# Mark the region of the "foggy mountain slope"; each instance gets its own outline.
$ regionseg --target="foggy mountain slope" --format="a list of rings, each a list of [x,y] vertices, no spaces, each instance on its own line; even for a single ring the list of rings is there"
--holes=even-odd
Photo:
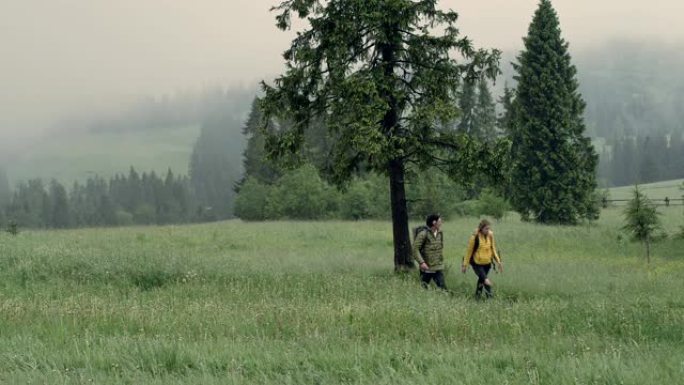
[[[212,117],[221,115],[244,123],[251,102],[256,92],[255,88],[235,87],[229,88],[207,87],[198,92],[179,92],[172,95],[144,98],[121,112],[112,108],[108,113],[84,111],[82,115],[61,120],[48,136],[20,139],[12,134],[0,137],[0,161],[13,182],[38,177],[48,180],[54,177],[67,183],[71,180],[86,178],[91,175],[124,172],[132,165],[137,169],[164,172],[170,166],[175,173],[187,173],[189,156],[202,124]],[[576,48],[570,40],[571,53],[577,67],[581,93],[587,104],[585,115],[587,134],[603,143],[625,136],[684,134],[684,76],[679,69],[684,67],[684,51],[677,49],[678,45],[634,40],[624,40],[600,43],[591,48]],[[495,98],[501,97],[504,84],[514,87],[513,72],[509,62],[515,61],[516,51],[506,51],[501,61],[502,74],[492,91]],[[235,126],[235,141],[244,141],[240,129]]]
[[[65,120],[49,133],[35,138],[19,147],[14,153],[5,153],[8,159],[4,163],[10,180],[14,183],[34,178],[41,178],[47,181],[53,178],[68,184],[76,180],[84,180],[95,175],[108,177],[118,173],[125,173],[132,166],[141,171],[154,171],[162,176],[170,167],[175,174],[187,174],[190,155],[203,125],[208,122],[221,122],[234,138],[236,145],[231,151],[244,146],[244,139],[241,130],[256,91],[243,88],[226,89],[212,88],[197,94],[186,93],[155,99],[142,100],[125,111],[118,113],[97,114]],[[236,163],[241,161],[241,151],[235,154]]]
[[[108,177],[118,173],[125,173],[132,166],[141,171],[154,171],[161,176],[170,167],[175,173],[186,174],[192,147],[200,131],[199,124],[181,127],[175,127],[148,132],[144,131],[110,132],[93,132],[75,133],[65,132],[34,142],[7,164],[8,175],[12,183],[34,178],[49,180],[53,178],[69,184],[76,180],[83,180],[96,175]]]

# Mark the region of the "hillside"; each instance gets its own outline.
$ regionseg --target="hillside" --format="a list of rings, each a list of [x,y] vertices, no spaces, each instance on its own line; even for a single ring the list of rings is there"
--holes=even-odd
[[[680,179],[676,180],[672,180],[640,185],[639,187],[650,199],[657,200],[661,200],[668,196],[671,199],[681,199],[684,195],[684,179]],[[628,199],[632,198],[632,192],[635,186],[622,186],[608,189],[610,198],[611,199]]]
[[[95,175],[109,177],[117,173],[127,173],[131,165],[141,171],[154,171],[163,176],[169,167],[177,174],[186,174],[192,149],[200,131],[200,125],[188,125],[167,129],[163,129],[116,132],[111,131],[101,132],[93,132],[63,133],[51,136],[35,143],[11,161],[7,168],[8,176],[12,183],[33,178],[41,178],[48,180],[55,178],[68,185],[77,180],[83,180]]]
[[[1,157],[10,181],[14,183],[32,178],[50,179],[55,178],[68,185],[75,180],[83,180],[94,175],[109,177],[116,173],[127,173],[131,165],[140,171],[153,171],[162,175],[169,167],[176,175],[187,174],[193,147],[200,134],[201,128],[208,125],[224,128],[234,141],[233,149],[243,147],[244,138],[241,131],[255,93],[253,88],[235,87],[226,88],[213,86],[194,92],[184,92],[153,98],[145,98],[118,112],[84,112],[84,116],[62,122],[45,136],[34,140],[30,145],[24,145],[20,151],[10,151],[9,161],[4,160],[8,155]],[[236,162],[240,162],[241,153],[235,155]]]

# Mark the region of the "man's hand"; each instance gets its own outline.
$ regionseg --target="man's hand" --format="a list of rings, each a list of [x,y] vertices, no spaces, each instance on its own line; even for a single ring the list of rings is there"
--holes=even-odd
[[[499,262],[501,263],[498,263],[497,269],[497,273],[503,273],[503,263]]]
[[[461,271],[463,273],[465,273],[467,268],[467,266],[463,265],[462,264]]]
[[[420,270],[423,270],[424,271],[429,269],[428,265],[424,262],[419,265]]]

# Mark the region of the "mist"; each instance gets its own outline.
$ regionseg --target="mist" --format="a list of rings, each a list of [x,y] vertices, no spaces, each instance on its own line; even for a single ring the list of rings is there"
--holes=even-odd
[[[230,84],[251,87],[259,80],[281,72],[283,68],[281,53],[288,45],[295,32],[281,32],[274,26],[274,15],[268,9],[279,1],[227,0],[201,0],[190,2],[183,0],[148,1],[120,0],[115,2],[103,0],[5,0],[0,5],[0,44],[2,48],[0,106],[0,154],[18,143],[54,129],[73,117],[122,111],[142,99],[183,92],[198,91],[205,87]],[[604,0],[600,2],[585,0],[555,0],[554,5],[559,14],[564,37],[570,42],[572,52],[594,49],[615,40],[632,40],[650,44],[679,47],[684,40],[684,28],[678,19],[684,6],[675,0],[635,1]],[[473,39],[476,46],[514,52],[519,50],[537,4],[536,0],[494,0],[466,2],[447,0],[439,3],[444,8],[452,8],[459,13],[461,33]]]

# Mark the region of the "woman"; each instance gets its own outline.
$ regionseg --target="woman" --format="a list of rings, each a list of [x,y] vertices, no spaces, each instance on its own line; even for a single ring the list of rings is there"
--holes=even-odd
[[[463,260],[462,271],[465,274],[468,263],[472,266],[475,273],[478,277],[476,292],[475,295],[479,299],[484,288],[487,298],[492,297],[492,283],[488,277],[489,272],[493,262],[497,263],[499,272],[503,272],[503,266],[500,258],[497,252],[493,234],[490,222],[483,218],[474,234],[470,237],[467,250]]]

